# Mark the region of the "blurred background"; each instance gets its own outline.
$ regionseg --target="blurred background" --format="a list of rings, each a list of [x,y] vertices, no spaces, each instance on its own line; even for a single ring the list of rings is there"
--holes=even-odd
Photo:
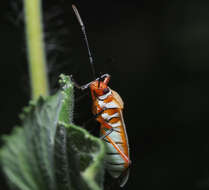
[[[73,74],[76,81],[82,84],[89,82],[92,78],[88,57],[80,27],[71,9],[71,4],[75,2],[84,21],[95,63],[97,74],[108,73],[112,76],[110,86],[120,94],[125,103],[124,116],[129,138],[132,164],[130,177],[125,189],[153,190],[151,189],[172,190],[180,189],[201,190],[209,189],[209,90],[208,86],[209,76],[209,2],[191,0],[187,1],[177,0],[164,1],[148,0],[118,0],[92,1],[43,0],[45,38],[48,63],[48,70],[50,78],[52,93],[57,89],[56,81],[60,73]],[[1,1],[0,12],[0,29],[1,67],[0,71],[1,87],[1,124],[0,131],[1,135],[11,133],[14,126],[20,124],[18,116],[24,106],[28,105],[30,97],[30,91],[25,44],[22,6],[19,0],[6,1]],[[75,122],[81,124],[91,117],[91,101],[90,96],[76,102]],[[1,180],[0,189],[6,189],[5,180]],[[80,96],[82,92],[76,92],[76,97]]]

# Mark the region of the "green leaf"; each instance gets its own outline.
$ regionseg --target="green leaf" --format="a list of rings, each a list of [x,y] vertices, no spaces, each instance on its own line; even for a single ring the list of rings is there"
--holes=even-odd
[[[3,137],[5,144],[0,151],[0,162],[4,172],[12,189],[29,190],[101,190],[102,188],[104,171],[103,166],[105,151],[102,141],[90,135],[87,131],[76,126],[72,123],[73,119],[73,86],[68,76],[61,75],[60,84],[61,82],[61,90],[58,91],[56,95],[44,99],[40,97],[36,103],[33,102],[26,110],[24,114],[22,114],[23,121],[22,122],[23,127],[15,127],[15,128],[11,135]]]
[[[59,154],[59,157],[63,158],[67,161],[66,166],[72,168],[68,171],[75,171],[69,174],[71,179],[72,179],[73,185],[77,189],[92,189],[97,190],[102,189],[103,185],[104,167],[103,169],[104,164],[104,160],[105,150],[104,145],[101,140],[96,138],[92,136],[85,130],[74,125],[70,125],[64,126],[59,125],[59,133],[65,136],[65,143],[58,143],[62,146],[68,145],[67,152],[63,154]],[[74,161],[76,161],[72,164],[70,157],[74,156]],[[80,170],[80,174],[76,172]],[[61,173],[64,175],[64,172]],[[59,135],[56,136],[59,137]]]
[[[56,185],[54,180],[53,163],[53,159],[52,154],[56,130],[56,125],[61,107],[61,92],[56,95],[51,97],[46,100],[39,98],[37,102],[36,106],[31,107],[30,110],[25,117],[23,124],[24,128],[16,128],[12,134],[12,135],[4,137],[5,145],[0,152],[0,156],[3,169],[11,184],[17,188],[22,190],[55,189]]]
[[[74,96],[73,85],[71,81],[69,76],[62,74],[60,76],[59,83],[61,87],[61,92],[63,96],[62,101],[62,106],[59,117],[59,122],[68,124],[73,122],[73,118],[74,100]]]
[[[58,189],[69,189],[65,187],[71,186],[70,190],[71,189],[82,190],[98,190],[102,189],[103,185],[103,179],[104,171],[103,167],[104,163],[104,144],[98,139],[92,136],[85,130],[78,127],[74,125],[66,125],[68,126],[59,125],[57,130],[56,141],[55,145],[56,149],[55,161],[56,169],[57,167],[56,175],[58,182]],[[88,176],[84,173],[89,171],[87,170],[91,170],[92,174]]]

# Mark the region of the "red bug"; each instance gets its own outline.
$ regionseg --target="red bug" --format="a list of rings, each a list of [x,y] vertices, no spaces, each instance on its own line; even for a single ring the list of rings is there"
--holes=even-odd
[[[129,176],[129,169],[131,161],[130,160],[128,139],[122,111],[124,107],[124,104],[119,94],[110,88],[109,88],[108,84],[110,79],[110,74],[104,74],[98,78],[94,77],[95,79],[86,85],[80,86],[75,83],[75,86],[82,90],[90,88],[92,100],[93,102],[92,111],[95,116],[97,121],[100,123],[100,127],[101,139],[103,140],[107,147],[106,163],[106,167],[109,173],[112,177],[120,179],[120,186],[123,187],[127,181]],[[95,72],[93,64],[93,60],[91,54],[87,38],[84,25],[77,9],[74,4],[72,7],[79,22],[84,35],[89,55],[89,57],[93,74],[95,77]]]

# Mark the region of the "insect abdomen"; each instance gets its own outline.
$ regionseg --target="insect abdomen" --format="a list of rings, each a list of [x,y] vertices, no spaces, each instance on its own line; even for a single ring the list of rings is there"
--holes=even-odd
[[[125,124],[124,124],[122,112],[120,107],[114,99],[109,98],[109,102],[107,96],[106,99],[101,100],[100,98],[98,101],[98,105],[106,109],[105,110],[100,116],[104,122],[103,121],[102,123],[100,119],[97,120],[101,123],[101,135],[105,135],[108,130],[107,125],[113,128],[113,132],[112,132],[107,136],[103,139],[106,144],[107,148],[106,163],[106,167],[109,173],[115,178],[116,178],[120,177],[122,173],[128,169],[129,165],[129,158],[128,141],[125,129]]]
[[[106,166],[109,172],[114,178],[118,178],[127,167],[126,168],[126,163],[120,154],[112,145],[110,141],[105,138],[105,140],[104,140],[106,144],[107,148],[106,162]],[[112,134],[115,133],[114,131]],[[117,141],[116,144],[118,144]]]

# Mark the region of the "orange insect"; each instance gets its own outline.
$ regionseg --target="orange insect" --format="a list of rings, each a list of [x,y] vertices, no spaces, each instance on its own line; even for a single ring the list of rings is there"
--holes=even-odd
[[[129,167],[131,162],[130,160],[128,139],[122,111],[124,107],[124,103],[118,93],[108,87],[108,83],[110,79],[110,75],[105,74],[96,79],[89,83],[85,85],[81,86],[75,83],[76,87],[82,90],[90,88],[93,104],[92,111],[95,116],[97,121],[101,124],[100,130],[101,134],[101,138],[105,143],[107,147],[106,163],[106,167],[109,173],[112,177],[120,179],[120,186],[123,187],[127,181],[129,176]],[[85,30],[85,27],[82,21],[77,9],[76,9],[75,5],[71,5],[74,11],[81,26],[85,39],[88,50],[91,66],[94,76],[95,74],[93,65],[93,61],[90,50]]]

